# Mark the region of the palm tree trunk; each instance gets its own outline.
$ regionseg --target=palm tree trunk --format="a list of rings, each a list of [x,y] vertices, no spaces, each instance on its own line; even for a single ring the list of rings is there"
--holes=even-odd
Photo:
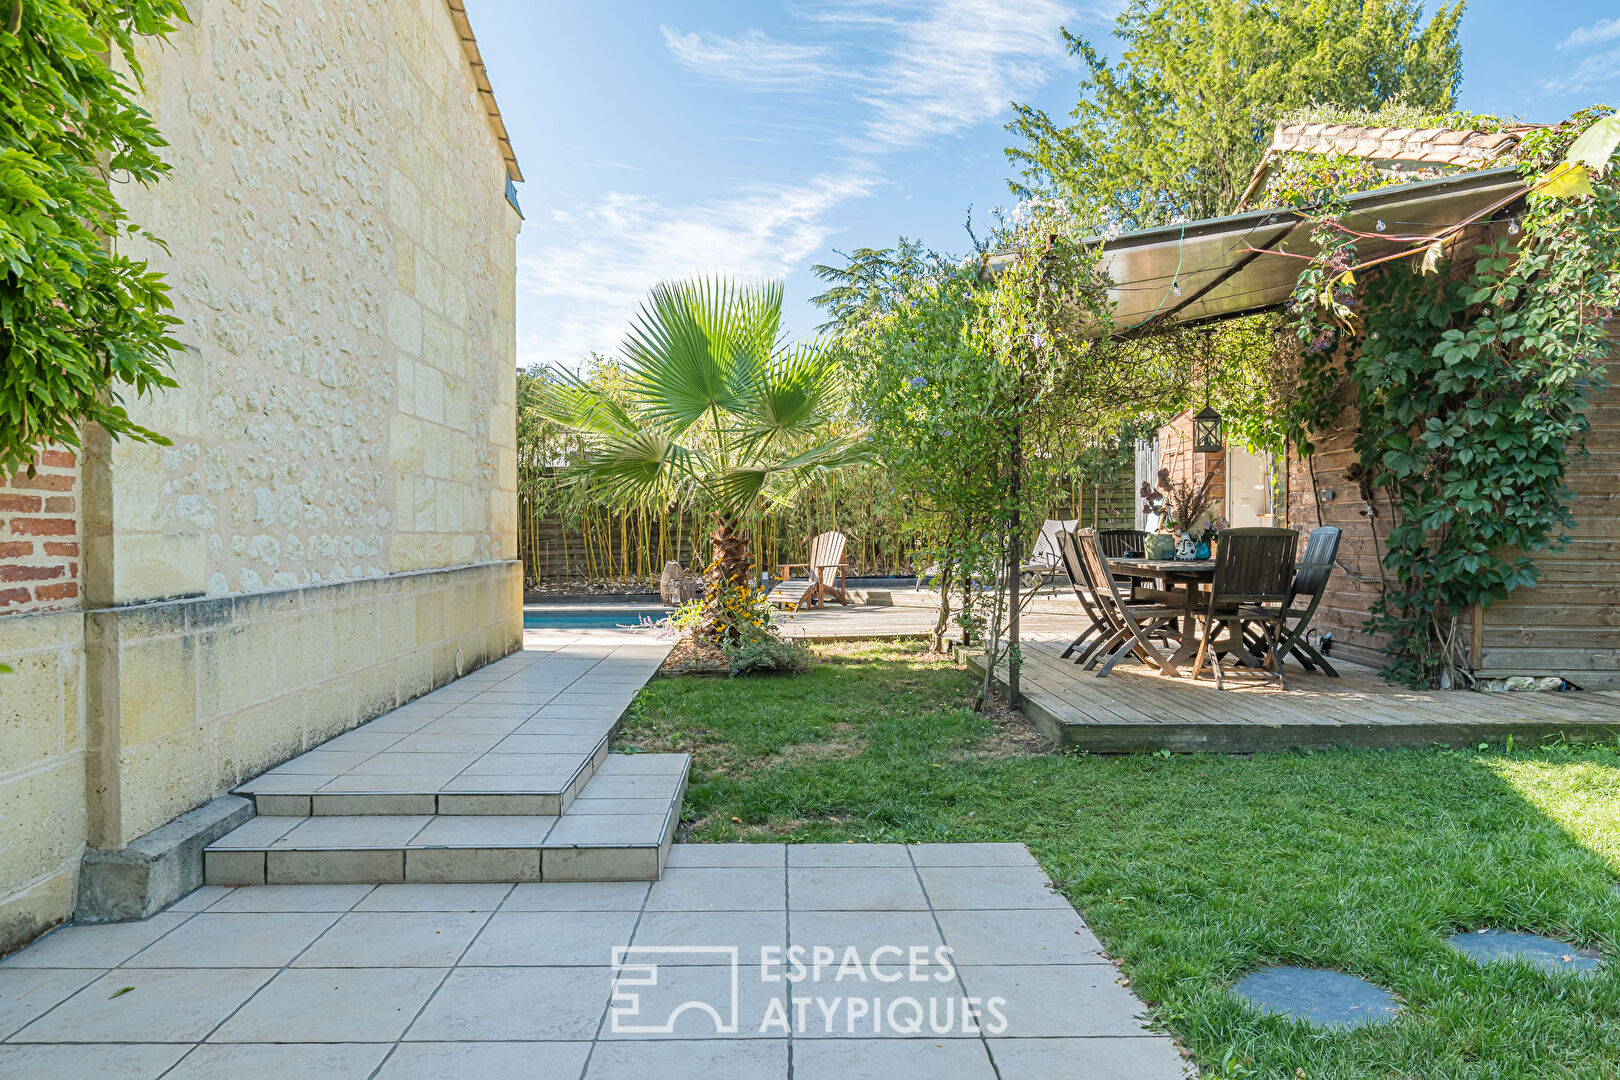
[[[713,553],[705,578],[704,611],[697,628],[698,639],[719,643],[736,639],[739,633],[734,622],[724,609],[722,594],[727,586],[736,589],[748,586],[751,565],[749,533],[737,528],[737,521],[732,517],[718,516],[711,537]]]

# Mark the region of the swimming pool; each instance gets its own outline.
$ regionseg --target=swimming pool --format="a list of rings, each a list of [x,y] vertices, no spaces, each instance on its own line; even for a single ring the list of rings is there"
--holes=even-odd
[[[656,605],[633,605],[635,606],[567,607],[559,606],[555,608],[539,607],[525,608],[524,628],[602,629],[641,625],[644,618],[655,622],[667,615],[670,609]]]

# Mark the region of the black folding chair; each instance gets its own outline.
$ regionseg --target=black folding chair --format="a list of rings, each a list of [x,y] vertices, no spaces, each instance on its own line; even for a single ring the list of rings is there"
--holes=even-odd
[[[1097,536],[1106,557],[1110,559],[1133,555],[1140,557],[1144,551],[1146,537],[1149,535],[1146,531],[1133,529],[1104,529],[1097,531]]]
[[[1212,665],[1218,689],[1224,689],[1224,675],[1220,657],[1224,650],[1250,656],[1245,631],[1258,632],[1265,655],[1255,658],[1268,664],[1271,675],[1287,690],[1279,650],[1293,575],[1298,536],[1294,530],[1279,528],[1240,528],[1227,530],[1221,534],[1209,604],[1203,618],[1203,634],[1191,677],[1198,678],[1207,659]]]

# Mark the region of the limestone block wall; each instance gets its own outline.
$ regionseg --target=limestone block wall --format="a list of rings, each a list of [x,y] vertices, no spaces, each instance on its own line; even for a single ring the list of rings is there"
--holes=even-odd
[[[150,108],[168,141],[172,175],[154,190],[124,192],[132,216],[168,242],[170,252],[139,250],[170,275],[185,354],[176,361],[179,388],[133,408],[140,420],[175,439],[172,448],[123,443],[107,449],[112,465],[109,485],[91,496],[110,564],[108,602],[277,588],[516,557],[514,425],[514,240],[520,217],[505,200],[506,168],[444,0],[195,0],[189,25],[146,56]]]
[[[61,921],[73,908],[78,862],[86,846],[88,815],[85,793],[84,620],[77,611],[0,616],[0,658],[14,670],[0,676],[0,953]]]
[[[170,446],[117,442],[89,429],[78,461],[46,455],[39,476],[0,485],[0,660],[18,669],[0,684],[0,953],[69,915],[84,847],[114,849],[311,746],[521,646],[521,572],[516,557],[514,280],[518,213],[506,198],[508,164],[446,0],[190,0],[190,24],[144,55],[150,112],[168,140],[172,174],[154,189],[119,188],[131,216],[167,242],[166,250],[124,237],[117,241],[167,275],[185,349],[173,359],[178,389],[127,403],[135,420],[173,439]]]
[[[92,720],[88,734],[89,845],[111,851],[251,777],[521,646],[521,572],[515,561],[493,563],[217,598],[206,597],[91,612],[85,644],[90,654]]]

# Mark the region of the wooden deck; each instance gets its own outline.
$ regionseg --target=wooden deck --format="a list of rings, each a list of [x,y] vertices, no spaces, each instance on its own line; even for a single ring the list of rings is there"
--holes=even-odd
[[[1165,676],[1136,663],[1122,663],[1104,679],[1059,656],[1073,635],[1051,618],[1035,620],[1025,633],[1021,674],[1022,710],[1051,740],[1070,747],[1108,753],[1171,751],[1249,752],[1328,747],[1419,747],[1499,742],[1510,733],[1520,747],[1558,738],[1612,740],[1620,737],[1620,694],[1584,692],[1487,694],[1461,691],[1414,691],[1386,683],[1368,668],[1335,662],[1341,678],[1306,672],[1291,661],[1288,667],[1289,690],[1242,679],[1228,680],[1228,689],[1219,692],[1208,675],[1197,681]]]

